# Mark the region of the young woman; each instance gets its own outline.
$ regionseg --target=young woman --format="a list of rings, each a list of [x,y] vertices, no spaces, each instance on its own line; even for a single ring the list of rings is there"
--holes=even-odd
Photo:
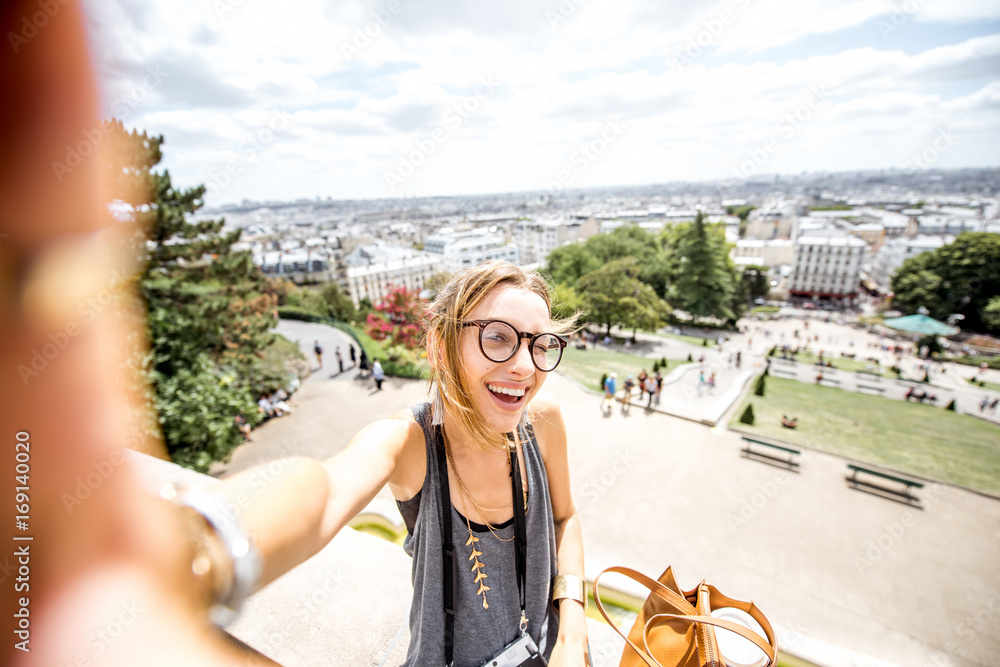
[[[412,556],[414,589],[408,665],[443,665],[447,659],[447,636],[455,637],[450,650],[455,665],[480,666],[526,633],[552,665],[584,665],[587,642],[584,607],[582,537],[570,490],[566,429],[558,406],[541,388],[561,359],[566,324],[551,321],[549,291],[542,277],[507,263],[486,263],[455,276],[430,307],[427,341],[435,400],[363,428],[345,451],[325,463],[330,478],[330,497],[323,523],[332,537],[388,483],[409,529],[405,547]],[[453,590],[453,615],[445,613],[445,588]],[[446,567],[448,542],[452,544],[457,568]],[[516,490],[511,478],[522,482]]]

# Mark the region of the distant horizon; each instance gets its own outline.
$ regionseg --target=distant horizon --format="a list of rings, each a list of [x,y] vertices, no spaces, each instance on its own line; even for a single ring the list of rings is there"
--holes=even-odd
[[[979,167],[960,167],[919,170],[905,170],[897,168],[807,172],[803,173],[763,175],[736,183],[721,179],[691,180],[675,180],[656,183],[618,185],[598,185],[568,189],[560,194],[561,199],[576,193],[584,194],[595,191],[625,189],[645,189],[661,187],[690,185],[709,186],[713,184],[728,187],[774,184],[776,175],[781,181],[813,177],[877,174],[911,175],[946,173],[950,174],[967,171],[986,172],[995,171],[1000,178],[1000,165]],[[414,195],[403,197],[332,198],[324,197],[301,197],[294,199],[248,199],[238,202],[227,202],[220,204],[205,205],[200,211],[209,212],[235,207],[243,207],[245,202],[262,206],[272,203],[279,203],[284,205],[301,204],[390,201],[395,202],[440,199],[475,198],[481,197],[502,196],[518,197],[545,196],[549,194],[544,190],[517,190],[444,195]],[[1000,197],[1000,181],[997,182],[998,192],[991,196]],[[939,196],[955,196],[959,193]]]

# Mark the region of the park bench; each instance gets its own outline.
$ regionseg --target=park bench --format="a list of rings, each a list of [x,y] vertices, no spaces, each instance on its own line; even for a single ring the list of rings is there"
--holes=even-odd
[[[871,385],[858,384],[857,386],[859,391],[864,390],[870,390],[876,392],[881,396],[885,391],[885,388]]]
[[[772,365],[769,369],[770,374],[785,375],[790,377],[794,377],[797,375],[797,371],[792,369],[784,368]]]
[[[846,478],[850,488],[871,492],[877,492],[876,495],[887,494],[904,499],[907,503],[919,506],[919,499],[911,493],[911,489],[923,488],[924,483],[853,464],[848,464],[848,468],[854,472]],[[857,478],[859,473],[885,479],[903,485],[902,490]]]
[[[748,458],[766,459],[767,461],[779,463],[787,467],[792,470],[797,470],[800,464],[794,458],[802,453],[798,450],[781,445],[743,436],[742,439],[745,444],[741,452],[741,456]],[[774,449],[787,454],[787,458],[780,458],[766,452],[755,451],[750,445],[758,445]]]
[[[841,383],[839,379],[827,377],[824,370],[824,376],[818,381],[821,383],[827,383],[839,386]]]

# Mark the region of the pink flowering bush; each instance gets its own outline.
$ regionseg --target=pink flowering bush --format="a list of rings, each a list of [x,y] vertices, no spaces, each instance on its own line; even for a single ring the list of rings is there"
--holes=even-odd
[[[418,293],[403,286],[392,287],[388,296],[375,307],[375,312],[368,315],[366,321],[366,333],[374,339],[388,345],[401,346],[411,350],[420,346],[422,335],[421,323],[427,303],[419,297]]]

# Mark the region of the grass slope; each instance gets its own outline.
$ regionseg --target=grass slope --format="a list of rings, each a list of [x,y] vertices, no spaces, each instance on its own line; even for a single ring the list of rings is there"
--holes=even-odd
[[[770,376],[766,381],[765,397],[750,395],[735,413],[731,427],[837,455],[957,484],[995,495],[1000,494],[1000,427],[980,419],[948,411],[940,407],[898,401]],[[756,419],[754,427],[737,422],[748,401],[753,403]],[[785,429],[779,423],[782,415],[799,418],[799,426],[796,430]]]
[[[565,349],[558,371],[571,377],[590,389],[601,392],[600,382],[602,375],[614,371],[619,374],[618,385],[621,389],[625,377],[630,374],[636,377],[643,368],[649,375],[653,375],[652,365],[656,359],[605,349],[594,349],[580,350],[570,346]],[[668,359],[670,369],[684,362]],[[661,367],[661,373],[666,375],[668,368]]]

